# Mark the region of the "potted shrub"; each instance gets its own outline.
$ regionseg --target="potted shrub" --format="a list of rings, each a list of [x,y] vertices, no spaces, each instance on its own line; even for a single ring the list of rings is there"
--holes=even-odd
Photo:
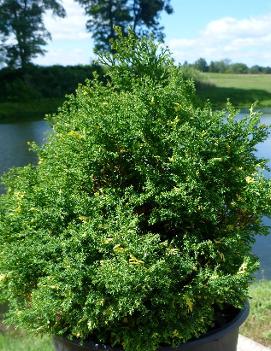
[[[127,351],[142,351],[169,350],[173,348],[195,350],[198,338],[206,334],[213,340],[213,329],[225,324],[231,335],[233,330],[228,323],[231,319],[236,330],[246,314],[242,308],[248,296],[247,288],[258,265],[257,260],[250,252],[256,233],[265,234],[267,230],[261,222],[262,215],[271,215],[271,183],[264,176],[266,161],[255,156],[256,145],[268,136],[268,128],[260,123],[260,116],[252,110],[247,117],[240,119],[236,117],[237,112],[230,104],[225,111],[213,111],[208,104],[201,108],[196,108],[193,83],[184,79],[180,69],[175,66],[168,52],[146,38],[138,41],[131,31],[127,38],[120,35],[113,45],[113,54],[101,55],[101,62],[108,66],[106,84],[97,78],[79,87],[74,95],[69,96],[57,114],[51,117],[53,131],[43,147],[34,146],[39,160],[37,165],[30,165],[9,171],[3,179],[7,192],[1,196],[0,209],[1,257],[0,262],[2,298],[9,301],[9,311],[6,316],[7,322],[38,333],[50,333],[55,336],[56,350],[123,349]],[[235,349],[236,334],[233,341],[225,341],[227,351]],[[204,342],[200,350],[213,349]]]

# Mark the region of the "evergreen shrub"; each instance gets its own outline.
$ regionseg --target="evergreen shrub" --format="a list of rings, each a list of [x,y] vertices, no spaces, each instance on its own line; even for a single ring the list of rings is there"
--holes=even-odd
[[[91,339],[116,346],[121,345],[125,351],[155,351],[160,344],[176,345],[203,334],[213,327],[219,312],[229,305],[240,308],[248,297],[247,288],[259,263],[250,251],[256,234],[266,234],[267,230],[261,221],[262,216],[271,214],[271,183],[264,175],[268,162],[255,156],[256,146],[268,136],[268,128],[260,123],[260,116],[252,110],[247,117],[240,119],[231,104],[225,111],[214,111],[208,104],[203,108],[196,108],[193,83],[183,77],[180,69],[176,67],[167,50],[162,49],[150,39],[138,40],[131,31],[128,37],[119,36],[113,45],[113,54],[105,54],[100,58],[103,65],[107,65],[107,84],[101,83],[98,77],[79,87],[74,95],[69,96],[59,112],[51,117],[53,131],[43,147],[33,146],[39,158],[38,164],[12,169],[2,178],[7,190],[0,200],[0,261],[2,298],[9,301],[10,308],[6,317],[7,322],[40,333],[49,333],[82,340]]]

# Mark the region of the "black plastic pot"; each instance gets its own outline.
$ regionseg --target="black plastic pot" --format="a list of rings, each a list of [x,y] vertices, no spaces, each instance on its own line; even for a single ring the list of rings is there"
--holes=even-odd
[[[236,351],[237,349],[238,334],[240,325],[245,321],[249,313],[249,306],[247,302],[243,309],[236,315],[234,319],[222,327],[211,332],[199,338],[181,345],[176,348],[168,347],[160,347],[157,351]],[[56,351],[124,351],[121,349],[113,348],[107,345],[99,344],[89,341],[80,346],[80,341],[71,341],[61,337],[55,336],[53,339]]]

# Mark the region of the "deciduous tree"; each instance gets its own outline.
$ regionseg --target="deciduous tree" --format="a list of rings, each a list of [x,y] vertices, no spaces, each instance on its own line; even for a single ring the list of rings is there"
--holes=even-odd
[[[86,14],[89,18],[87,22],[87,30],[92,33],[95,43],[95,48],[101,50],[110,50],[109,40],[115,37],[114,27],[119,26],[125,34],[130,26],[138,36],[149,34],[151,32],[158,39],[162,40],[164,36],[162,27],[159,22],[159,18],[162,11],[172,14],[173,10],[170,4],[170,0],[77,0],[84,8]]]
[[[9,66],[25,68],[26,65],[30,63],[32,58],[45,53],[44,47],[47,41],[50,37],[50,33],[46,29],[44,25],[43,16],[47,10],[51,10],[53,14],[61,17],[65,17],[65,11],[62,5],[56,0],[0,0],[0,32],[3,36],[2,41],[2,49],[5,61]]]
[[[196,60],[194,64],[195,68],[199,70],[199,71],[206,72],[208,71],[208,65],[205,59],[203,58],[198,58],[200,59]]]

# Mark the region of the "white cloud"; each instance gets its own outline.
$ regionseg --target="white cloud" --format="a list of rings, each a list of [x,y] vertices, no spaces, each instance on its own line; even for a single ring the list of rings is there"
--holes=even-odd
[[[86,22],[86,18],[84,15],[84,11],[80,5],[73,0],[63,0],[62,4],[66,10],[67,15],[65,18],[61,18],[54,16],[50,13],[46,14],[44,20],[45,26],[52,36],[52,40],[64,40],[62,39],[69,40],[76,39],[80,40],[81,39],[90,38],[90,34],[86,30],[85,26]]]
[[[196,42],[196,40],[190,39],[171,39],[169,43],[170,44],[170,48],[174,50],[174,49],[178,49],[180,47],[186,48],[190,48],[194,46]]]
[[[37,57],[34,61],[36,64],[43,65],[48,65],[59,64],[64,65],[85,64],[90,63],[91,59],[93,42],[90,33],[87,32],[85,27],[87,19],[81,6],[73,0],[63,0],[62,2],[67,14],[65,18],[54,17],[51,12],[46,13],[44,20],[45,27],[51,34],[53,40],[48,42],[46,55]]]
[[[271,13],[263,16],[252,17],[239,20],[232,17],[225,17],[209,22],[197,37],[191,39],[181,38],[174,38],[168,41],[168,45],[177,61],[182,62],[186,60],[192,62],[200,57],[204,57],[207,61],[214,60],[218,60],[228,58],[235,62],[243,62],[249,65],[257,64],[266,65],[271,65],[270,55],[269,53],[271,45]]]
[[[239,19],[232,17],[225,17],[214,20],[208,23],[196,37],[191,38],[177,37],[167,40],[167,43],[177,61],[180,62],[186,61],[193,62],[200,57],[204,57],[208,61],[215,60],[219,60],[227,58],[234,62],[243,62],[249,65],[258,64],[267,66],[271,64],[271,13],[262,16]],[[39,64],[67,64],[88,63],[92,54],[93,42],[90,33],[87,33],[85,26],[87,19],[81,6],[73,0],[63,0],[63,5],[66,9],[67,15],[65,19],[54,17],[49,12],[45,17],[45,26],[51,34],[53,40],[47,47],[48,53],[43,57],[39,57],[34,61]]]
[[[49,65],[59,64],[60,65],[66,65],[85,64],[89,64],[91,61],[91,52],[90,48],[88,51],[85,49],[77,48],[73,49],[69,48],[70,49],[59,48],[50,48],[44,56],[39,56],[35,61],[36,64],[48,66]]]

